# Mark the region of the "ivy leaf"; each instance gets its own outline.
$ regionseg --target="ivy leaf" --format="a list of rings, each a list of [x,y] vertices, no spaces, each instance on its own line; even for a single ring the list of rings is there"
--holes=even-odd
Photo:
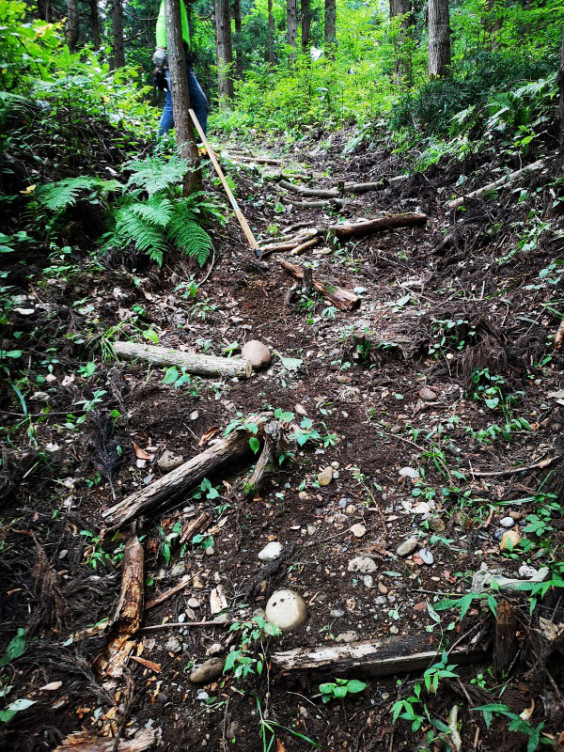
[[[251,437],[249,440],[249,445],[254,454],[257,454],[260,448],[260,440],[255,437]]]

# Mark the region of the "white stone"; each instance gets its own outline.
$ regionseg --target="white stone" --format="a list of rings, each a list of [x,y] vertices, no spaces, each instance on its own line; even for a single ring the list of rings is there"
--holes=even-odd
[[[515,521],[512,517],[508,516],[503,518],[500,521],[500,526],[507,529],[512,527],[515,525]]]
[[[265,614],[267,620],[284,631],[289,631],[299,626],[304,623],[307,617],[307,610],[305,602],[299,594],[293,591],[284,589],[273,593],[266,605]]]
[[[259,560],[266,562],[271,562],[278,558],[279,558],[283,548],[281,543],[277,541],[271,541],[259,552],[258,556]]]
[[[414,552],[417,547],[418,543],[418,538],[412,537],[402,543],[398,546],[396,550],[396,554],[400,557],[405,557],[409,555]]]
[[[271,361],[271,354],[268,348],[261,342],[257,340],[251,340],[244,345],[242,349],[242,357],[250,361],[254,369],[257,370],[269,365]]]
[[[179,466],[184,462],[184,458],[180,455],[177,455],[167,449],[163,453],[157,463],[158,468],[163,471],[167,472]]]
[[[366,575],[373,573],[377,570],[377,564],[373,559],[367,556],[359,556],[354,558],[348,563],[348,572],[358,573]]]

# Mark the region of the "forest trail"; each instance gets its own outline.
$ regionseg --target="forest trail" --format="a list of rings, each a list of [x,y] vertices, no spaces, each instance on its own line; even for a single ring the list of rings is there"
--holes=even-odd
[[[391,709],[400,696],[395,676],[378,676],[386,659],[406,679],[398,660],[425,655],[406,667],[437,665],[446,688],[438,702],[430,691],[412,707],[426,726],[429,713],[444,724],[442,735],[452,749],[508,748],[508,732],[469,710],[488,701],[484,687],[464,664],[500,652],[491,600],[513,625],[510,665],[532,655],[547,661],[553,637],[535,625],[564,621],[559,599],[540,600],[531,616],[528,601],[508,581],[536,581],[548,577],[549,541],[561,540],[562,408],[561,329],[549,305],[562,271],[551,264],[562,219],[526,253],[516,254],[519,224],[532,207],[516,202],[513,184],[450,211],[447,203],[460,195],[460,174],[468,175],[468,192],[491,182],[491,165],[477,154],[464,162],[404,175],[401,156],[357,145],[347,153],[344,133],[321,142],[312,139],[296,148],[290,159],[266,147],[248,154],[226,143],[218,152],[266,257],[255,261],[234,218],[217,233],[215,267],[197,294],[177,271],[109,269],[33,285],[22,301],[22,326],[45,326],[44,349],[64,331],[83,338],[105,326],[91,353],[101,391],[93,393],[65,347],[35,403],[48,402],[53,416],[72,413],[81,398],[92,406],[74,434],[63,439],[55,420],[35,424],[35,436],[57,465],[62,490],[54,508],[42,506],[38,453],[12,454],[10,478],[36,506],[22,512],[27,530],[19,547],[6,549],[1,567],[15,586],[7,610],[23,622],[31,570],[35,579],[33,638],[18,663],[17,690],[35,703],[5,734],[13,749],[27,748],[29,725],[52,744],[78,727],[131,740],[128,749],[160,748],[257,751],[282,750],[395,750],[414,743],[408,728],[393,727]],[[226,428],[263,413],[277,420],[287,441],[285,462],[267,472],[259,494],[245,487],[254,461],[252,450],[180,496],[161,501],[158,514],[104,537],[105,513],[113,505],[108,476],[118,499],[143,491],[223,438]],[[185,352],[236,358],[247,341],[260,340],[273,360],[249,379],[188,376],[180,369],[102,357],[112,338],[133,340]],[[269,638],[264,629],[264,606],[280,587],[301,594],[308,618],[294,630]],[[505,699],[524,712],[540,694],[556,693],[541,671],[521,677],[517,668]],[[352,705],[320,699],[328,682],[343,678],[367,681]],[[552,167],[551,160],[515,180],[536,202]],[[288,261],[302,270],[310,265],[322,288],[294,279]],[[340,219],[355,227],[378,217],[384,226],[341,231]],[[487,578],[502,575],[503,593],[486,591]],[[109,641],[124,659],[107,663]],[[443,638],[454,654],[441,664]],[[235,670],[222,675],[223,661],[231,656]],[[90,739],[77,750],[103,749]],[[322,650],[336,646],[329,663]],[[549,728],[559,729],[557,709]],[[440,610],[447,598],[455,610]]]

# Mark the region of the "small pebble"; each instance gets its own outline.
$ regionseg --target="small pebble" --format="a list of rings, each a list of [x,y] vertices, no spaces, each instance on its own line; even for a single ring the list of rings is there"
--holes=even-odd
[[[371,589],[374,585],[374,580],[372,576],[370,575],[365,575],[363,578],[363,582],[366,588]]]
[[[330,484],[333,478],[334,472],[333,468],[330,466],[328,466],[318,474],[317,479],[320,486],[326,486]]]
[[[342,610],[338,609],[334,609],[330,611],[330,617],[334,619],[341,618],[343,617],[345,612]]]
[[[413,537],[403,542],[398,546],[396,550],[396,554],[400,557],[405,557],[413,553],[418,545],[418,538]]]
[[[515,521],[512,517],[508,516],[501,519],[500,522],[501,527],[506,528],[508,529],[513,527],[515,525]]]
[[[437,394],[432,390],[427,387],[423,387],[419,392],[419,397],[424,401],[432,402],[437,400]]]
[[[424,563],[431,566],[434,562],[434,557],[431,551],[426,548],[422,548],[419,552],[419,556]]]
[[[366,533],[366,528],[363,524],[359,523],[358,523],[351,526],[350,531],[354,537],[358,538],[362,538]]]
[[[389,629],[390,633],[394,635],[400,634],[399,633],[399,628],[395,625],[391,625]]]
[[[260,561],[271,562],[279,558],[281,554],[283,548],[281,543],[277,541],[271,541],[259,552],[258,557]]]
[[[377,564],[373,559],[367,556],[358,556],[349,561],[347,568],[349,572],[358,573],[365,575],[373,573],[377,570]]]

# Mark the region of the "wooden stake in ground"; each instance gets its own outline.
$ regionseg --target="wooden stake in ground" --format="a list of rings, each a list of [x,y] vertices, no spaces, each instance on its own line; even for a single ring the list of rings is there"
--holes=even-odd
[[[275,653],[271,657],[272,665],[284,674],[307,671],[329,673],[333,676],[352,675],[356,677],[368,677],[383,676],[421,670],[429,667],[441,654],[441,646],[431,644],[430,635],[417,635],[406,637],[394,637],[387,639],[335,645],[324,644],[310,648],[301,648]],[[487,657],[484,651],[475,649],[468,651],[462,647],[449,652],[449,659],[458,664],[479,662]]]
[[[161,347],[129,342],[114,342],[113,347],[116,354],[125,358],[146,360],[164,366],[177,366],[184,369],[189,373],[206,376],[216,376],[245,378],[250,378],[252,371],[252,365],[249,360],[238,358],[224,358],[212,356],[188,353]]]
[[[135,492],[122,501],[106,510],[103,515],[107,523],[114,527],[121,527],[142,515],[147,514],[153,515],[167,509],[172,508],[184,492],[197,485],[204,477],[208,477],[229,464],[244,457],[250,453],[249,438],[250,434],[245,429],[234,433],[213,445],[195,457],[176,468],[160,479],[155,481],[145,488]],[[264,428],[264,418],[256,417],[248,420],[259,426],[257,437],[262,440]]]
[[[324,283],[317,279],[313,278],[313,287],[333,303],[339,310],[344,311],[352,310],[360,304],[360,298],[353,292],[344,288]],[[304,274],[301,266],[293,264],[289,261],[281,260],[280,265],[298,279],[303,279]]]

